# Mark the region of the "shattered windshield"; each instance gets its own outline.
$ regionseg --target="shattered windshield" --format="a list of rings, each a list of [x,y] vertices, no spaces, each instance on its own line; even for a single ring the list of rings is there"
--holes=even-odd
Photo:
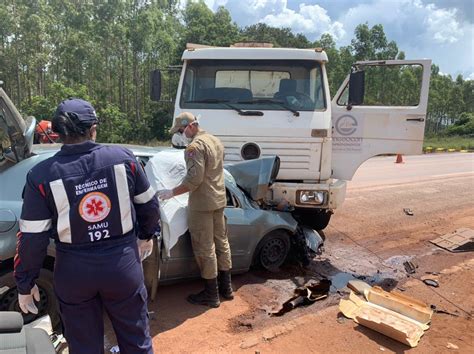
[[[292,112],[321,110],[326,108],[325,102],[321,67],[318,62],[306,60],[274,60],[270,61],[252,60],[190,60],[187,64],[180,100],[180,108],[197,109],[223,109],[246,110],[284,110]]]

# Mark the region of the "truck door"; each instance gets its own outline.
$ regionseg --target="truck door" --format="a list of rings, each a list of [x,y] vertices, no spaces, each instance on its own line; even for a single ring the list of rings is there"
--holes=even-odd
[[[346,180],[351,180],[356,170],[363,162],[372,157],[383,154],[399,154],[412,155],[421,153],[423,141],[428,99],[429,83],[431,71],[431,60],[389,60],[385,61],[368,61],[354,63],[353,72],[363,72],[365,89],[360,101],[355,104],[349,103],[349,74],[332,100],[332,178]]]

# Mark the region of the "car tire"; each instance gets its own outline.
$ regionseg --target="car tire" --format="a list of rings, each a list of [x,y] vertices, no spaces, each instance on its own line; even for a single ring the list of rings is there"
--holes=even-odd
[[[0,277],[0,284],[9,288],[7,291],[0,296],[0,311],[14,311],[22,313],[25,325],[49,313],[53,330],[57,331],[61,328],[58,303],[53,286],[53,273],[50,271],[45,269],[41,269],[39,278],[35,280],[40,292],[40,302],[36,304],[39,311],[37,315],[31,313],[25,314],[21,312],[18,303],[18,294],[14,277],[13,272],[6,273]]]
[[[301,208],[297,208],[292,214],[295,219],[299,222],[299,224],[310,228],[314,230],[324,230],[328,225],[330,221],[332,213],[331,211],[324,210],[320,210]]]
[[[254,265],[264,268],[271,271],[278,269],[285,261],[289,253],[291,245],[289,236],[287,232],[283,230],[275,230],[265,236],[259,243],[254,254]]]

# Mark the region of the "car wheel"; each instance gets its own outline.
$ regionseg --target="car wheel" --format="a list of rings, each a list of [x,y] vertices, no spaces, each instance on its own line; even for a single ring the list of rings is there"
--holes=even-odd
[[[47,314],[50,316],[53,330],[58,330],[60,327],[60,321],[57,298],[56,298],[53,287],[53,273],[45,269],[41,269],[39,278],[35,281],[40,293],[40,301],[36,304],[38,308],[38,314],[36,315],[31,313],[25,314],[21,312],[18,302],[18,294],[14,277],[12,272],[6,274],[0,277],[0,284],[9,288],[7,291],[0,296],[0,311],[15,311],[21,313],[25,324],[29,323]]]
[[[255,254],[255,264],[260,266],[268,270],[274,270],[282,265],[286,259],[290,250],[290,241],[288,233],[282,230],[276,230],[266,235],[260,242],[257,247]]]
[[[302,225],[306,226],[314,230],[321,230],[325,229],[328,225],[330,221],[332,213],[331,211],[324,210],[320,210],[301,208],[297,208],[293,213],[293,217]]]

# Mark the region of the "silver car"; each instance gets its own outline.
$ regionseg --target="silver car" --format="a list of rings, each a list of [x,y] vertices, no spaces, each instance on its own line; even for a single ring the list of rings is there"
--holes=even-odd
[[[311,230],[301,228],[289,212],[275,210],[276,207],[263,202],[267,190],[278,173],[279,161],[277,157],[268,157],[226,166],[226,181],[227,205],[225,212],[228,223],[228,230],[234,273],[246,272],[253,266],[260,266],[272,270],[283,264],[290,251],[294,251],[302,262],[307,262],[311,253],[317,251],[323,242],[319,234]],[[28,171],[36,164],[54,155],[60,148],[60,144],[32,145],[36,121],[33,117],[23,118],[17,110],[4,91],[0,88],[0,137],[2,142],[0,157],[0,311],[18,311],[17,296],[13,274],[13,261],[16,245],[16,235],[19,230],[19,220],[22,204],[22,192]],[[199,271],[194,258],[189,233],[180,236],[176,244],[167,252],[162,252],[161,234],[157,241],[154,253],[144,263],[145,276],[147,285],[151,290],[151,298],[155,296],[158,282],[167,282],[199,276]],[[30,314],[24,316],[25,322],[29,322],[40,316],[49,313],[55,326],[59,323],[53,286],[54,255],[55,256],[54,242],[51,242],[37,284],[40,289],[41,297],[38,316]],[[139,162],[145,165],[151,156],[166,148],[142,147],[144,146],[125,146],[133,151]]]

